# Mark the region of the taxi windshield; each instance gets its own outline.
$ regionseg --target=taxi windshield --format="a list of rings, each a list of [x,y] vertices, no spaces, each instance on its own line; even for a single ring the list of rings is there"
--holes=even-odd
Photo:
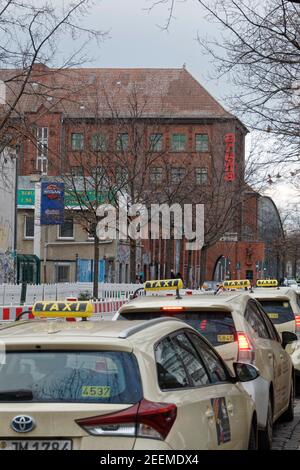
[[[263,308],[266,312],[271,320],[275,324],[279,324],[289,322],[295,320],[295,317],[293,312],[289,301],[287,300],[262,299],[258,299]]]
[[[135,356],[131,353],[115,351],[20,351],[16,352],[7,352],[5,364],[0,364],[0,401],[16,401],[19,396],[19,401],[44,402],[70,402],[128,404],[138,402],[142,397],[142,393],[139,370]]]
[[[236,332],[233,319],[230,312],[216,311],[194,311],[174,312],[165,310],[163,311],[123,312],[122,312],[118,320],[138,320],[153,319],[159,317],[171,317],[173,316],[187,323],[208,339],[212,345],[217,346],[223,345],[227,343],[234,342],[236,339]]]

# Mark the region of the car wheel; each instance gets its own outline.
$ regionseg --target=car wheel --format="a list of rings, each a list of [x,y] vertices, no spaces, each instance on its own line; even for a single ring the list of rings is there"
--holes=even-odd
[[[264,449],[268,450],[271,449],[272,444],[273,428],[273,409],[272,404],[271,397],[269,397],[268,408],[266,424],[265,430],[259,431],[258,440],[258,445],[260,449]]]
[[[289,405],[287,409],[282,415],[280,420],[284,422],[288,422],[293,420],[294,418],[294,396],[295,398],[294,391],[294,383],[292,379],[291,386],[290,397],[289,401]]]
[[[256,427],[254,420],[252,420],[251,428],[250,433],[249,439],[248,450],[257,450],[258,446],[257,428]]]

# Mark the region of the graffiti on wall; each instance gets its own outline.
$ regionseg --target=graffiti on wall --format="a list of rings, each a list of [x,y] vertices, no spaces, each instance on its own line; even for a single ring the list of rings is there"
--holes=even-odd
[[[0,251],[0,284],[9,283],[15,283],[14,270],[14,256],[12,252],[4,252]]]

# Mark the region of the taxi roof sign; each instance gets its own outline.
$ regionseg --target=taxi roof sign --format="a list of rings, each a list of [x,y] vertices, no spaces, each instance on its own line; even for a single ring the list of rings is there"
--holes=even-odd
[[[144,284],[144,290],[147,291],[171,290],[176,290],[184,288],[183,287],[183,281],[180,279],[168,279],[164,280],[160,280],[146,281]]]
[[[223,282],[223,287],[228,289],[237,288],[235,289],[247,288],[251,286],[250,282],[247,278],[247,280],[228,280]]]
[[[256,286],[259,287],[276,287],[278,286],[278,282],[277,279],[258,279],[256,283]]]
[[[78,317],[83,318],[91,317],[94,311],[92,302],[87,301],[39,301],[34,304],[32,308],[32,312],[35,317],[47,317],[51,318],[55,317],[70,318]]]

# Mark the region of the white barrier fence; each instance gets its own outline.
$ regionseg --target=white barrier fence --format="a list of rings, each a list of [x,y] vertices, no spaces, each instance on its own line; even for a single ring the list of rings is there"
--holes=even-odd
[[[78,298],[81,294],[85,294],[90,297],[92,297],[93,287],[93,283],[59,283],[55,284],[27,285],[25,304],[30,305],[39,300],[63,300],[67,297],[74,297]],[[139,284],[124,284],[98,283],[98,299],[102,300],[107,299],[129,299],[129,297],[134,291],[143,286]],[[0,305],[6,306],[15,305],[20,305],[21,301],[21,285],[16,285],[2,284],[0,287]]]
[[[101,320],[105,319],[110,320],[113,316],[118,310],[127,300],[116,300],[111,299],[97,302],[93,302],[94,308],[94,313],[92,317],[93,320]],[[13,306],[0,306],[0,321],[14,321],[22,312],[27,311],[31,311],[32,305]],[[23,319],[33,318],[33,314],[29,314],[29,316],[24,316]]]

